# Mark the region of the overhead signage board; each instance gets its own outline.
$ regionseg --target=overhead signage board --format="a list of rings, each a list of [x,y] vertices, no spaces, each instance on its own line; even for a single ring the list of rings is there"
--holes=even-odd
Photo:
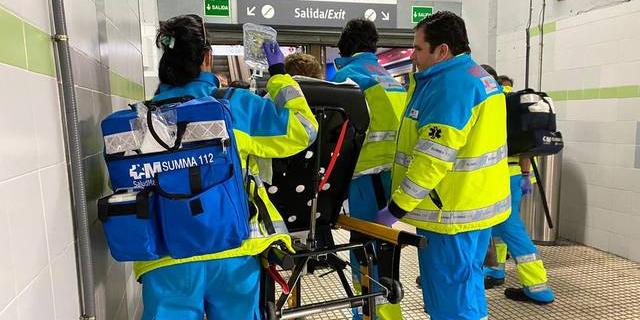
[[[429,6],[412,6],[412,23],[413,23],[417,24],[418,23],[426,17],[433,14],[433,7]]]
[[[435,1],[415,0],[397,0],[397,29],[410,29],[414,28],[416,24],[429,15],[441,11],[450,11],[460,16],[462,15],[462,0]]]
[[[360,3],[325,1],[283,0],[237,0],[238,23],[244,23],[248,22],[271,25],[332,27],[343,27],[350,19],[363,17],[374,22],[378,28],[396,28],[396,20],[397,8],[395,4],[377,3]]]
[[[204,0],[204,15],[214,17],[230,17],[230,0]]]

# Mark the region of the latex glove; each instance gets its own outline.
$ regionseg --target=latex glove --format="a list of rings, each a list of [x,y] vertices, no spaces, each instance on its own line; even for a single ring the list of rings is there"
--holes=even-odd
[[[263,49],[265,53],[268,64],[270,67],[277,64],[284,64],[284,56],[280,49],[279,44],[275,41],[270,40],[263,43]]]
[[[524,174],[523,172],[522,177],[520,184],[521,191],[523,196],[524,196],[532,192],[532,186],[530,177],[528,173]]]
[[[387,206],[385,208],[381,210],[376,213],[375,221],[376,223],[390,227],[399,220],[399,219],[394,216],[389,210]]]

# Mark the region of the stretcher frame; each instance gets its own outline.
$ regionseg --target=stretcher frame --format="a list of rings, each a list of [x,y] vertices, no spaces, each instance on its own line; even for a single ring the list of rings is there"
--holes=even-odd
[[[376,313],[376,299],[384,298],[391,303],[400,303],[404,294],[399,278],[399,268],[401,247],[408,245],[420,248],[425,247],[427,243],[424,237],[340,214],[330,228],[335,229],[343,229],[359,235],[358,241],[342,244],[320,249],[316,248],[316,235],[317,227],[314,213],[317,206],[319,187],[317,189],[309,214],[311,215],[308,235],[305,242],[296,247],[296,253],[290,254],[273,245],[262,254],[262,264],[265,269],[261,277],[262,312],[267,320],[297,319],[334,310],[362,307],[364,320],[373,320]],[[301,300],[302,294],[301,281],[312,259],[327,262],[332,272],[336,272],[347,297],[303,305]],[[337,252],[352,251],[357,255],[361,282],[361,294],[355,294],[347,279],[344,271],[349,263],[338,258]],[[392,266],[385,268],[379,263],[381,254],[379,249],[386,246],[391,255]],[[322,128],[323,113],[329,110],[346,113],[334,107],[314,107],[316,115],[319,119],[319,128]],[[292,270],[287,281],[277,273],[276,267],[282,270]],[[374,265],[379,265],[379,284],[372,279]],[[277,281],[282,288],[282,293],[276,298],[275,285]],[[321,174],[316,174],[314,184],[320,187]],[[318,131],[317,154],[321,149],[321,135]],[[320,161],[318,156],[314,172],[319,172]],[[381,288],[376,290],[374,282]]]

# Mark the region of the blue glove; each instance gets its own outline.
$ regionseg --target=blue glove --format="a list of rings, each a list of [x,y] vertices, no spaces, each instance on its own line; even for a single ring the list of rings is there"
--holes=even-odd
[[[389,211],[388,206],[383,209],[377,212],[376,216],[374,221],[379,224],[384,225],[388,227],[390,227],[400,219],[398,219]]]
[[[520,184],[521,191],[523,196],[524,196],[532,192],[532,186],[530,177],[528,173],[524,173],[523,172],[522,177]]]
[[[277,64],[284,64],[284,56],[280,49],[279,44],[275,41],[270,40],[264,42],[262,47],[265,53],[268,64],[270,67]]]

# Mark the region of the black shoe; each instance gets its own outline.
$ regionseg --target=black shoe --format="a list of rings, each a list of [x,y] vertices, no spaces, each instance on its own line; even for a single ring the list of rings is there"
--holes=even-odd
[[[498,278],[494,278],[489,276],[485,276],[484,281],[484,285],[485,289],[492,289],[495,287],[503,285],[505,283],[505,279],[503,277],[502,279]]]
[[[554,301],[549,301],[547,302],[535,300],[526,295],[523,288],[508,288],[506,289],[505,289],[504,293],[507,299],[509,299],[513,301],[526,302],[534,303],[540,305],[545,305],[550,303]]]

